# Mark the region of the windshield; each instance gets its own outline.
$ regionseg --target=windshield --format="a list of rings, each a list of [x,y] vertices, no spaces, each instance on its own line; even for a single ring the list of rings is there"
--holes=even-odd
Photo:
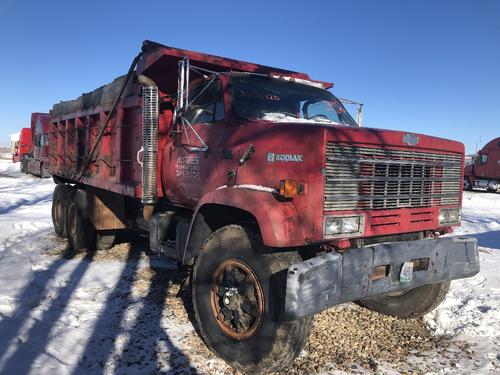
[[[231,77],[229,85],[229,92],[232,99],[233,109],[237,117],[243,119],[258,119],[276,122],[311,122],[338,125],[357,126],[355,122],[338,99],[333,96],[330,92],[324,89],[312,86],[264,76],[252,75],[236,75]]]

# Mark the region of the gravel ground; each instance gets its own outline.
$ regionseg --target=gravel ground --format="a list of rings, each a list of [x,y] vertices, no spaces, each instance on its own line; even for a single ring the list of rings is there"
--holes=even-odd
[[[323,371],[338,369],[353,373],[366,372],[382,373],[391,369],[400,373],[426,373],[437,369],[433,366],[424,367],[419,363],[412,364],[409,360],[412,356],[421,356],[431,351],[440,353],[441,366],[453,368],[463,355],[472,355],[471,350],[467,343],[454,342],[444,336],[437,336],[432,334],[422,319],[412,319],[404,320],[382,315],[353,304],[345,304],[328,310],[315,317],[313,329],[308,343],[302,355],[296,360],[292,371],[286,371],[293,374],[316,373]]]
[[[305,349],[292,367],[278,374],[313,374],[329,372],[366,373],[396,373],[421,374],[436,371],[436,366],[441,369],[458,367],[460,360],[473,358],[474,350],[468,344],[443,336],[433,334],[421,318],[404,320],[382,315],[350,303],[332,308],[316,316],[309,341]],[[189,290],[185,284],[186,274],[176,270],[168,260],[156,258],[156,263],[159,267],[147,265],[138,268],[133,279],[132,292],[134,299],[144,299],[150,304],[156,305],[164,318],[175,318],[180,325],[190,325],[194,322]],[[198,369],[210,373],[233,373],[232,369],[210,352],[198,336],[194,327],[183,339],[179,348],[186,360],[178,362],[177,373],[190,373],[192,369],[190,363],[195,365]],[[97,252],[93,258],[93,262],[112,260],[116,261],[150,263],[152,256],[144,253],[148,246],[144,243],[134,244],[122,243],[107,251]],[[155,360],[158,364],[157,371],[160,372],[172,362],[172,355],[167,351],[159,351],[148,357],[143,356],[140,338],[130,349],[126,356],[131,366],[146,361]],[[83,258],[85,254],[67,254],[65,242],[61,240],[61,245],[49,251],[47,255],[77,258]],[[418,361],[419,357],[430,356],[435,357],[435,361]],[[170,267],[167,271],[161,262],[166,262]],[[145,332],[145,337],[159,333]],[[146,314],[142,319],[149,319]]]

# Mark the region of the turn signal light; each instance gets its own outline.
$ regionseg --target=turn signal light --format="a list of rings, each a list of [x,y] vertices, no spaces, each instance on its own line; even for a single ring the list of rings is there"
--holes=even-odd
[[[279,192],[280,196],[284,197],[285,198],[292,198],[298,195],[300,191],[299,190],[299,186],[295,180],[281,180],[280,183]]]

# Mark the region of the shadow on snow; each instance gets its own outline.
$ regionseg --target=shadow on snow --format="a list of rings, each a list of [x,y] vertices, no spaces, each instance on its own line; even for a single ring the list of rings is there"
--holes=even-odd
[[[108,295],[90,336],[73,370],[73,374],[98,374],[104,371],[107,363],[111,363],[115,373],[130,372],[139,373],[155,371],[155,373],[197,373],[196,369],[192,367],[188,358],[171,340],[162,326],[162,320],[165,309],[165,299],[171,285],[181,283],[185,275],[179,271],[162,267],[151,267],[153,274],[145,297],[132,299],[132,287],[139,270],[139,264],[137,242],[132,242],[125,263],[115,287]],[[0,369],[0,373],[11,374],[19,374],[28,373],[38,356],[42,354],[51,355],[46,351],[50,338],[51,330],[62,316],[69,301],[95,257],[95,253],[87,253],[71,272],[65,285],[58,290],[57,297],[50,301],[48,307],[29,329],[22,343],[18,337],[25,323],[31,319],[32,306],[21,305],[12,317],[7,317],[0,321],[0,336],[5,345],[0,348],[0,359],[6,354],[10,347],[14,347],[14,351],[4,358],[4,364]],[[24,302],[33,298],[33,290],[42,289],[37,297],[39,301],[46,299],[51,291],[47,286],[66,261],[75,257],[67,248],[61,259],[56,259],[47,270],[34,271],[31,281],[20,294],[19,301]],[[125,314],[135,303],[138,307],[135,322],[131,327],[127,327]],[[123,334],[129,339],[121,354],[114,354],[117,338]],[[17,345],[11,346],[17,338]],[[63,362],[54,357],[57,362]]]

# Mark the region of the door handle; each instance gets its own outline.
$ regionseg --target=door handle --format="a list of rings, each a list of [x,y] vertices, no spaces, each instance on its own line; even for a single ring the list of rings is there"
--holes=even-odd
[[[241,166],[247,162],[252,156],[255,152],[255,148],[251,143],[243,155],[238,161],[238,165]]]

